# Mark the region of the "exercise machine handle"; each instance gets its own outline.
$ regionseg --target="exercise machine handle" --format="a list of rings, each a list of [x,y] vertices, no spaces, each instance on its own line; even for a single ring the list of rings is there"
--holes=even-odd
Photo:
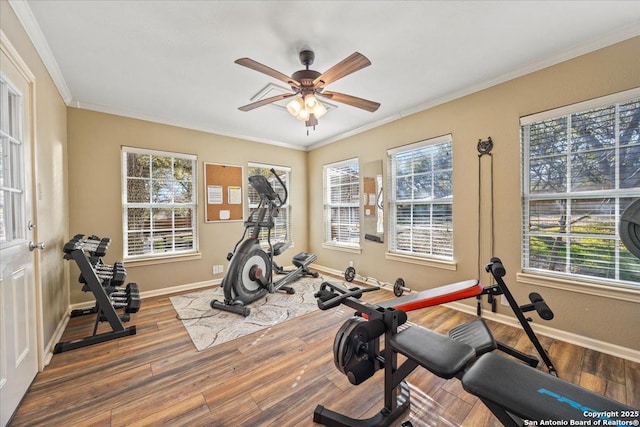
[[[288,198],[288,191],[285,184],[276,172],[274,168],[271,168],[270,171],[276,178],[279,182],[284,190],[285,196],[284,194],[284,199],[280,197],[280,194],[276,192],[277,197],[279,201],[279,203],[278,207],[279,207],[283,206],[286,202]]]
[[[491,273],[496,279],[504,277],[506,274],[506,270],[503,265],[501,260],[496,257],[491,257],[489,264],[485,268],[486,271]]]

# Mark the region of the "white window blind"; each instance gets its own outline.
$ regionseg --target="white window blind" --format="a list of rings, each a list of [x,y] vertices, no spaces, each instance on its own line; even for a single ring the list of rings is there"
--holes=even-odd
[[[125,258],[139,258],[190,253],[197,252],[196,187],[196,156],[191,155],[122,147],[124,253]]]
[[[323,166],[324,181],[325,238],[325,242],[331,244],[355,247],[359,246],[360,238],[359,167],[357,158],[341,162]]]
[[[621,214],[630,203],[640,197],[640,99],[637,92],[634,97],[611,102],[611,97],[571,107],[563,107],[555,117],[552,110],[539,119],[523,118],[521,129],[523,161],[523,198],[522,257],[523,270],[581,279],[595,279],[612,284],[640,285],[640,272],[637,259],[626,249],[619,239],[617,228]]]
[[[284,190],[279,182],[271,172],[272,167],[274,169],[282,181],[284,182],[289,193],[287,201],[280,209],[278,215],[274,220],[274,227],[271,231],[270,239],[272,243],[283,241],[291,241],[291,231],[290,176],[291,169],[287,167],[266,165],[255,163],[249,163],[248,168],[248,176],[259,175],[264,175],[277,193],[284,199]],[[250,214],[259,206],[260,198],[256,191],[251,185],[247,183],[248,188],[247,190]],[[262,245],[268,246],[268,229],[262,229],[259,236]]]
[[[453,239],[452,212],[453,192],[452,179],[453,165],[451,136],[449,135],[389,150],[390,190],[390,229],[389,250],[393,253],[450,260],[453,259]]]

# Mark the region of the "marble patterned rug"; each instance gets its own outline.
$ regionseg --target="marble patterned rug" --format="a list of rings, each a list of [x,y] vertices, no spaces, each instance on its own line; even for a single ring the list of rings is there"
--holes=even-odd
[[[254,302],[248,306],[251,310],[250,315],[245,318],[241,315],[210,308],[210,303],[212,299],[224,300],[223,291],[220,286],[188,294],[170,297],[172,303],[198,351],[204,350],[212,347],[295,318],[318,309],[314,294],[320,287],[323,279],[304,277],[290,285],[295,289],[296,293],[292,295],[281,292],[276,292]]]

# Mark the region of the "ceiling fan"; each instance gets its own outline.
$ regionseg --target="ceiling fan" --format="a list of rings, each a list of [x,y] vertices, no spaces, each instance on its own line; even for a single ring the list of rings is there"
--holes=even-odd
[[[313,51],[304,48],[299,54],[300,61],[305,69],[297,71],[290,77],[282,73],[249,58],[241,58],[234,62],[238,64],[262,73],[287,83],[294,93],[281,94],[267,98],[239,107],[240,111],[249,111],[262,106],[288,98],[295,97],[287,105],[288,111],[298,119],[305,122],[306,127],[315,127],[318,123],[318,118],[325,114],[327,110],[324,106],[315,96],[319,96],[330,100],[349,105],[374,113],[380,107],[379,103],[349,95],[325,90],[325,86],[372,64],[364,55],[356,52],[322,73],[308,68],[314,63],[315,55]]]

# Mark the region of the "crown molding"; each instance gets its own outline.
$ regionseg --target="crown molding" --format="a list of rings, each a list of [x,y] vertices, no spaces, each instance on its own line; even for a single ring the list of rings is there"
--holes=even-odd
[[[45,38],[27,2],[28,1],[9,0],[9,3],[14,11],[26,32],[50,75],[59,93],[66,105],[69,105],[72,99],[71,93],[64,79],[63,75]]]
[[[271,145],[302,151],[308,151],[306,147],[281,142],[277,141],[239,134],[234,132],[212,127],[205,127],[192,123],[176,120],[169,120],[132,111],[100,105],[85,103],[73,100],[68,105],[69,107],[93,111],[134,119],[177,127],[197,131],[249,141]]]
[[[497,85],[575,58],[640,35],[640,21],[631,25],[623,27],[604,35],[592,39],[546,58],[528,64],[516,70],[504,74],[497,77],[447,94],[443,96],[417,105],[390,116],[369,124],[315,143],[307,147],[308,151],[336,142],[383,125],[414,114]]]

